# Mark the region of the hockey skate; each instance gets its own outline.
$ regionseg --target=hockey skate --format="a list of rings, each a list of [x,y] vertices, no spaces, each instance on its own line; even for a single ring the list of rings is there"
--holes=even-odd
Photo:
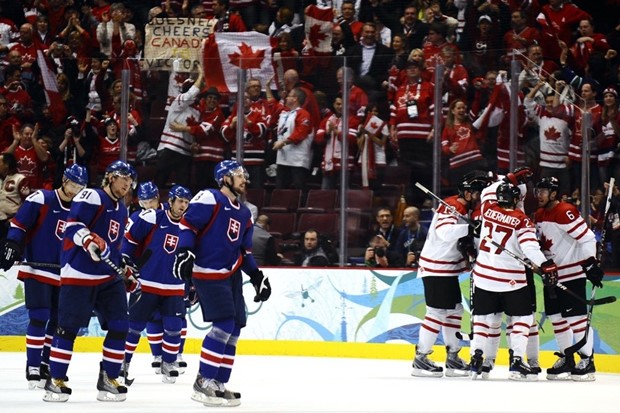
[[[161,370],[161,368],[162,356],[154,356],[154,358],[151,364],[152,368],[154,369],[156,374],[160,374]]]
[[[537,381],[538,378],[536,373],[532,371],[532,370],[528,364],[524,362],[520,356],[513,356],[509,369],[509,379],[517,381]]]
[[[567,356],[559,352],[555,352],[554,354],[559,357],[558,359],[551,368],[547,369],[546,376],[547,380],[571,380],[571,373],[575,366],[573,355]]]
[[[446,347],[447,357],[445,365],[446,371],[445,373],[446,377],[468,377],[470,372],[469,365],[458,355],[459,351],[451,351],[449,347]]]
[[[43,401],[50,402],[66,402],[73,391],[70,388],[66,386],[64,379],[58,379],[48,378],[44,387],[45,393],[43,397]]]
[[[241,393],[231,391],[225,388],[224,384],[214,379],[207,379],[198,374],[193,387],[194,389],[194,393],[191,398],[195,401],[202,403],[206,406],[215,407],[219,406],[224,407],[233,407],[241,405]]]
[[[119,381],[123,384],[127,386],[131,386],[133,383],[135,379],[131,379],[128,377],[128,373],[130,365],[130,363],[127,363],[124,359],[123,361],[120,372],[119,373]]]
[[[534,358],[530,359],[528,357],[528,363],[532,371],[536,374],[538,374],[542,372],[542,370],[539,364],[538,358]]]
[[[177,353],[176,368],[180,375],[184,374],[187,366],[187,362],[183,360],[182,354],[179,353],[178,355]]]
[[[40,369],[39,367],[30,366],[26,366],[26,378],[28,382],[28,387],[30,390],[37,389],[41,380]]]
[[[40,378],[38,385],[37,383],[37,388],[42,389],[44,389],[47,381],[50,378],[49,365],[45,364],[41,364],[39,368]],[[67,379],[64,381],[68,381],[68,378],[64,378]]]
[[[488,380],[490,377],[490,373],[493,369],[495,360],[493,359],[484,359],[483,362],[481,369],[481,378],[484,380]]]
[[[588,357],[580,354],[581,359],[577,365],[572,369],[571,373],[571,377],[573,381],[596,381],[595,373],[596,371],[594,363],[593,356]]]
[[[431,360],[427,356],[433,352],[421,353],[416,350],[416,354],[412,364],[413,366],[412,376],[421,377],[443,377],[443,368],[437,365]]]
[[[176,363],[174,362],[169,363],[164,361],[162,361],[161,367],[162,383],[173,384],[176,382],[176,378],[179,376],[179,372],[176,369]]]
[[[101,363],[100,368],[99,376],[97,384],[98,393],[97,400],[102,401],[121,402],[126,400],[127,388],[119,383],[116,378],[109,378],[103,367],[103,363]]]
[[[476,380],[483,371],[482,370],[484,360],[483,355],[483,351],[479,349],[476,349],[471,357],[470,362],[470,366],[471,376],[472,380]]]

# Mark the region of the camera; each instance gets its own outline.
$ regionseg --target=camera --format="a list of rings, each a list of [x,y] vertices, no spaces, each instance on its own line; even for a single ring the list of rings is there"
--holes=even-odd
[[[386,256],[386,251],[385,247],[375,247],[374,249],[374,253],[376,257],[382,258]]]

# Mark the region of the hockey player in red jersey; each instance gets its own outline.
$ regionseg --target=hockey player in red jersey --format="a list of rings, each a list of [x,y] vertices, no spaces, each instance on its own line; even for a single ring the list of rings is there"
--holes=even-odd
[[[474,377],[482,372],[484,350],[486,343],[484,337],[488,336],[488,319],[495,318],[496,314],[502,312],[511,317],[513,328],[510,334],[510,348],[512,354],[509,378],[513,380],[537,380],[537,375],[524,360],[530,328],[533,322],[530,290],[524,266],[504,251],[509,250],[528,259],[541,270],[545,284],[552,285],[557,284],[557,267],[553,261],[546,258],[539,247],[534,225],[521,210],[515,208],[521,196],[520,188],[507,182],[501,182],[495,192],[497,201],[484,201],[481,208],[482,224],[479,250],[477,260],[473,271],[475,290],[473,354],[470,365]]]
[[[458,275],[467,269],[469,264],[457,247],[459,240],[473,234],[473,227],[462,221],[442,204],[434,216],[429,228],[428,235],[420,256],[418,277],[423,279],[426,305],[426,314],[419,333],[419,339],[413,364],[412,375],[420,377],[443,377],[443,369],[428,358],[441,330],[446,345],[447,355],[445,373],[447,377],[463,377],[469,375],[469,366],[458,356],[461,349],[456,333],[461,329],[463,309]],[[479,198],[481,191],[489,184],[483,173],[482,176],[473,175],[471,179],[465,178],[459,186],[459,193],[444,200],[463,216],[467,216]]]
[[[225,385],[229,380],[236,352],[236,346],[241,328],[245,326],[247,319],[242,287],[243,283],[241,269],[250,276],[250,280],[256,291],[255,302],[267,300],[271,293],[271,287],[267,277],[259,270],[251,253],[253,225],[250,211],[238,198],[246,192],[246,185],[249,179],[246,169],[235,160],[226,160],[217,164],[214,175],[220,190],[203,190],[192,199],[180,225],[179,240],[173,272],[178,279],[191,280],[197,291],[201,306],[204,322],[212,322],[212,327],[206,335],[202,343],[199,372],[193,386],[194,392],[192,399],[207,406],[238,406],[241,402],[239,393],[228,390]]]
[[[586,278],[595,286],[601,287],[604,274],[600,268],[596,256],[596,237],[574,205],[559,200],[559,181],[554,177],[540,179],[536,187],[536,193],[539,209],[534,216],[542,250],[546,257],[554,260],[558,266],[558,280],[569,289],[585,299],[586,293]],[[575,381],[595,381],[595,367],[593,357],[593,335],[590,330],[586,344],[578,350],[582,360],[576,365],[572,355],[564,354],[567,348],[585,336],[588,327],[586,303],[576,300],[573,296],[555,288],[551,291],[545,287],[544,296],[546,313],[552,323],[559,350],[556,354],[559,358],[553,366],[547,370],[547,379],[554,380],[571,378]]]

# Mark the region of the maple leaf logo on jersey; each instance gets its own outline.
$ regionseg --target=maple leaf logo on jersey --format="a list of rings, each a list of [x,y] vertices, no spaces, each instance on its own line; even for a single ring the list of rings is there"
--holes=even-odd
[[[31,158],[27,157],[22,157],[18,162],[19,168],[19,172],[27,176],[35,176],[36,164]]]
[[[457,135],[460,141],[461,140],[465,140],[469,138],[470,136],[470,129],[466,127],[459,127],[457,131]]]
[[[193,117],[194,116],[190,116],[186,119],[186,123],[189,127],[190,126],[198,125],[200,122]]]
[[[561,133],[553,126],[552,126],[546,130],[544,134],[545,134],[545,138],[548,140],[557,141],[561,138]]]
[[[309,35],[308,36],[309,39],[313,48],[318,48],[320,44],[321,41],[325,40],[327,37],[326,33],[321,32],[321,25],[317,24],[311,26]]]
[[[255,68],[260,69],[262,61],[264,60],[265,50],[260,50],[254,51],[251,46],[247,45],[244,41],[239,48],[240,53],[235,53],[228,55],[230,60],[231,64],[243,69],[250,69]]]
[[[550,252],[553,245],[553,241],[551,239],[547,239],[543,234],[540,238],[539,243],[542,251],[546,251]]]

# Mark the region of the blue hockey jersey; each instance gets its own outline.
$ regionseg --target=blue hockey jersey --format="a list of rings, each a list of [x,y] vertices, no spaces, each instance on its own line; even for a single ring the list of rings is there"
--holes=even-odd
[[[68,216],[65,234],[63,240],[63,250],[61,254],[61,283],[69,285],[84,285],[89,286],[101,284],[118,275],[104,262],[94,262],[81,245],[76,244],[76,233],[81,229],[87,228],[91,232],[95,233],[105,240],[110,250],[110,260],[120,268],[121,260],[120,248],[123,239],[124,229],[127,222],[128,212],[124,204],[114,200],[102,189],[83,189],[74,199]]]
[[[159,209],[149,209],[131,214],[121,249],[122,254],[128,255],[137,263],[145,249],[151,249],[151,254],[147,261],[140,267],[140,279],[142,286],[142,291],[163,296],[184,296],[185,290],[184,282],[174,277],[172,271],[179,238],[179,223],[172,220],[167,210]]]
[[[63,236],[71,203],[62,201],[57,190],[38,190],[26,198],[15,216],[11,221],[7,237],[21,245],[24,245],[23,257],[25,261],[56,264],[60,264],[60,255]],[[18,272],[18,279],[32,278],[44,283],[56,286],[60,286],[60,268],[35,268],[23,265]]]
[[[178,248],[189,248],[196,254],[193,271],[193,278],[213,280],[229,278],[243,264],[244,252],[251,252],[253,225],[250,210],[243,204],[237,201],[231,201],[226,195],[219,191],[210,189],[199,192],[191,201],[181,221]]]

